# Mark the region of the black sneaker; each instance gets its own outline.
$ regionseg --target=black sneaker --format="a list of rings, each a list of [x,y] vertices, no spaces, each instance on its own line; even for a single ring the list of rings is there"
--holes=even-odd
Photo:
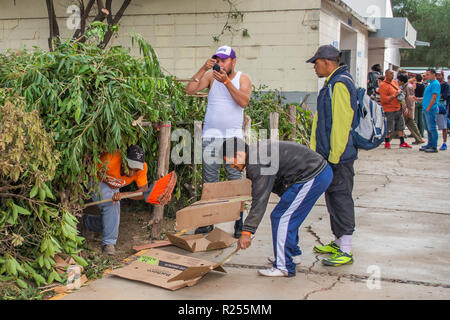
[[[214,229],[214,225],[210,225],[208,226],[200,227],[195,230],[194,234],[205,234],[210,232]]]
[[[429,153],[436,153],[438,152],[437,148],[431,147],[426,149],[425,148],[424,152]]]
[[[243,225],[243,214],[241,211],[240,215],[240,219],[235,221],[234,228],[234,233],[233,237],[236,239],[239,239],[241,237]]]
[[[419,151],[424,151],[429,148],[432,148],[430,146],[426,145],[421,147],[420,146]]]

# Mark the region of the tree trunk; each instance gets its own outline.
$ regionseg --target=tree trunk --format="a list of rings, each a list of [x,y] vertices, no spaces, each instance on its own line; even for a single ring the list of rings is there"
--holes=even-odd
[[[100,48],[105,48],[107,44],[108,44],[114,33],[112,29],[113,26],[117,25],[120,20],[122,17],[125,11],[131,2],[131,0],[124,0],[124,1],[121,7],[117,13],[114,18],[112,18],[111,9],[111,1],[113,0],[107,0],[107,10],[109,10],[108,21],[108,30],[104,37],[104,39],[99,45]]]
[[[162,123],[159,134],[158,164],[157,169],[156,176],[156,180],[162,177],[168,173],[170,156],[170,146],[171,126],[171,122],[165,122],[167,123]],[[159,238],[160,232],[160,222],[162,221],[164,212],[164,206],[155,205],[153,212],[152,217],[149,223],[151,227],[151,233],[153,238]]]
[[[46,0],[49,22],[50,36],[48,39],[49,50],[52,51],[54,50],[53,40],[56,38],[59,38],[60,34],[59,33],[59,29],[54,8],[53,0]]]

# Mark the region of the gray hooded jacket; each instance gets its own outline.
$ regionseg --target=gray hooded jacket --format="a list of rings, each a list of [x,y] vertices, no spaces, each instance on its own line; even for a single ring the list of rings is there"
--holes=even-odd
[[[252,202],[250,211],[243,225],[243,231],[248,231],[254,234],[264,215],[271,192],[281,195],[294,184],[300,183],[304,183],[314,178],[322,172],[327,165],[327,161],[320,155],[306,146],[293,142],[273,140],[263,140],[249,146],[249,150],[246,160],[246,164],[247,178],[252,181]]]

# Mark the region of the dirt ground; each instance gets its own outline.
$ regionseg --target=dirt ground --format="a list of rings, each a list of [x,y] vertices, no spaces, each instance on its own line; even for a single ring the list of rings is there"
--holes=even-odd
[[[159,232],[159,238],[152,237],[152,227],[148,224],[152,216],[152,206],[149,205],[137,207],[132,203],[124,201],[121,205],[121,211],[118,240],[116,244],[116,255],[114,260],[120,261],[134,254],[136,252],[131,248],[134,246],[146,244],[165,239],[165,232],[174,232],[175,220],[174,218],[164,217],[163,221],[160,223]],[[101,255],[101,235],[97,234],[94,240],[86,240],[86,246],[93,252]],[[84,213],[96,214],[100,214],[100,210],[96,209],[92,209]]]

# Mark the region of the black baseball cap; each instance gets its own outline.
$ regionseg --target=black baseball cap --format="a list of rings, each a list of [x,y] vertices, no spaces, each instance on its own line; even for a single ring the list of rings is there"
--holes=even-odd
[[[143,150],[140,146],[134,145],[132,145],[128,147],[127,152],[127,161],[129,168],[142,170],[144,167],[145,158],[145,154]]]
[[[306,61],[308,63],[314,63],[318,59],[325,59],[338,61],[340,57],[340,52],[338,49],[331,45],[324,45],[319,47],[317,51],[313,57]]]

